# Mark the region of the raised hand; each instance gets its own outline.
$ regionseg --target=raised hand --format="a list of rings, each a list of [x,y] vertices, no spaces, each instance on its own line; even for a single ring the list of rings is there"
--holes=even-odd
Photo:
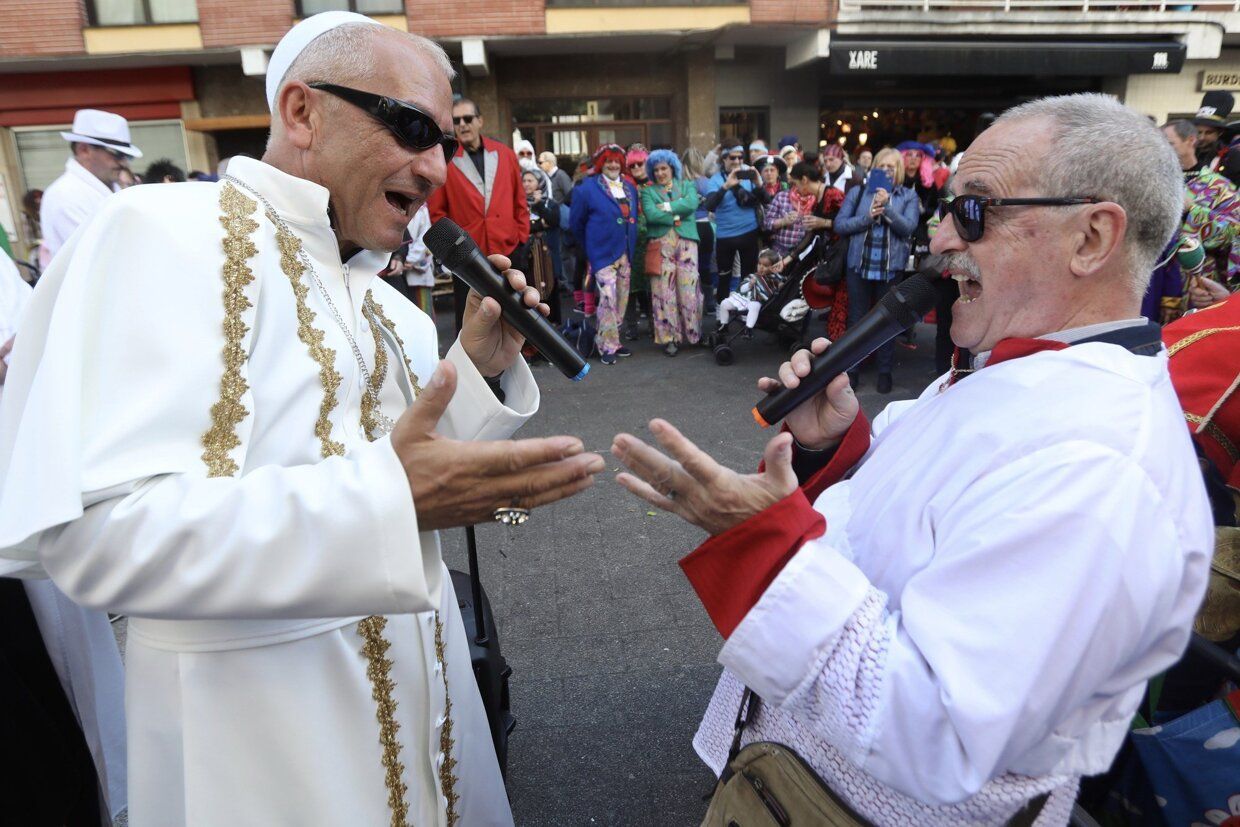
[[[767,445],[764,453],[765,469],[762,473],[743,475],[722,466],[663,419],[650,421],[649,428],[667,455],[629,434],[619,433],[613,441],[612,454],[628,468],[630,473],[620,473],[616,480],[626,489],[656,507],[675,514],[713,535],[726,531],[788,496],[797,488],[798,482],[791,465],[792,440],[787,433],[778,434]]]
[[[569,436],[503,441],[457,441],[433,433],[456,389],[456,370],[450,362],[441,362],[422,393],[397,421],[391,435],[391,443],[406,472],[420,530],[432,530],[491,521],[494,510],[501,507],[532,508],[572,496],[594,484],[594,475],[606,469],[601,455],[585,452],[581,440]]]
[[[810,398],[789,413],[784,422],[799,444],[809,449],[824,449],[836,446],[851,426],[859,411],[859,404],[846,375],[842,374],[833,379],[822,392]],[[782,387],[795,388],[812,370],[812,357],[824,352],[831,342],[825,338],[818,338],[813,341],[809,350],[801,349],[779,367],[778,379],[768,377],[759,380],[758,389],[767,394]]]

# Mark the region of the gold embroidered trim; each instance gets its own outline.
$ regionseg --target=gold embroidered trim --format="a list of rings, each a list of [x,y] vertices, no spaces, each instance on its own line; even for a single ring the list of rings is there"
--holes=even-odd
[[[380,304],[372,298],[368,292],[367,297],[373,314],[393,336],[400,348],[406,369],[407,375],[415,397],[423,391],[413,370],[403,341],[399,335],[393,323],[389,320]]]
[[[1214,421],[1208,421],[1203,417],[1189,413],[1184,411],[1184,418],[1191,424],[1201,426],[1204,422],[1204,432],[1216,441],[1227,453],[1234,462],[1240,462],[1240,452]]]
[[[310,289],[301,281],[305,268],[297,257],[302,245],[300,239],[283,229],[274,215],[269,217],[276,229],[276,239],[281,255],[281,268],[289,280],[295,295],[298,324],[298,337],[307,347],[310,355],[320,367],[319,374],[324,393],[315,427],[315,433],[319,440],[323,457],[344,455],[345,451],[344,445],[331,439],[331,423],[330,416],[337,403],[337,392],[343,379],[335,368],[335,350],[323,344],[325,333],[312,326],[316,315],[307,305],[306,298]]]
[[[407,787],[402,780],[404,766],[399,757],[401,746],[397,736],[400,725],[395,719],[396,702],[393,697],[395,684],[390,675],[394,663],[386,656],[391,644],[384,638],[383,631],[387,622],[385,617],[372,616],[360,621],[357,628],[364,641],[362,653],[367,659],[367,675],[372,685],[372,696],[377,705],[376,716],[380,725],[380,742],[383,748],[382,762],[385,772],[385,784],[388,790],[388,802],[391,813],[391,827],[407,827],[408,808],[405,798]]]
[[[368,439],[372,439],[378,425],[376,414],[380,391],[388,370],[388,361],[387,350],[382,338],[376,316],[375,305],[371,292],[367,291],[363,304],[363,315],[367,321],[372,333],[375,349],[375,362],[367,392],[362,394],[361,405],[361,424]]]
[[[1169,356],[1173,356],[1181,350],[1211,335],[1221,332],[1228,332],[1240,330],[1240,326],[1229,327],[1210,328],[1197,331],[1170,346],[1168,349]]]
[[[456,808],[459,798],[455,788],[457,781],[455,770],[457,760],[451,756],[454,747],[452,711],[452,705],[448,681],[446,657],[446,647],[443,634],[444,629],[440,614],[436,611],[434,620],[436,657],[442,672],[445,695],[444,723],[440,734],[440,749],[444,759],[439,771],[439,778],[442,793],[446,801],[447,823],[449,827],[455,827],[459,818]]]
[[[226,232],[223,244],[226,258],[223,268],[223,302],[225,314],[222,326],[225,342],[222,354],[224,371],[221,377],[219,399],[210,409],[212,425],[202,436],[201,443],[205,449],[201,457],[208,469],[208,477],[234,476],[240,469],[229,453],[241,444],[235,429],[249,413],[240,400],[249,387],[241,372],[247,358],[241,343],[249,329],[243,319],[243,312],[253,306],[245,294],[245,287],[255,279],[247,260],[257,254],[257,249],[250,237],[259,224],[250,218],[257,208],[255,201],[243,195],[232,185],[226,184],[220,192],[219,205],[223,213],[219,219]]]

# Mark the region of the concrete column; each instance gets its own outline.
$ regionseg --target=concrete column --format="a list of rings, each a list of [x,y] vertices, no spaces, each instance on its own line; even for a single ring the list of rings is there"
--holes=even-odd
[[[704,153],[713,147],[718,141],[718,109],[716,99],[716,75],[713,49],[708,47],[695,50],[685,57],[685,76],[688,109],[687,135],[678,136],[683,144],[695,146]]]
[[[190,170],[197,169],[210,172],[214,170],[219,160],[214,137],[207,133],[186,129],[184,133],[187,153],[187,174]],[[181,102],[181,116],[183,121],[198,118],[202,115],[200,103],[196,100]]]
[[[484,133],[489,136],[505,144],[511,144],[511,129],[504,115],[500,104],[496,74],[493,70],[489,75],[483,77],[477,76],[466,76],[464,90],[464,95],[475,101],[484,120]]]

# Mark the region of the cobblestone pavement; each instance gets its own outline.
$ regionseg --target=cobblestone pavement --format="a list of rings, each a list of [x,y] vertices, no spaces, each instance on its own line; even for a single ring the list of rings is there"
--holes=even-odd
[[[517,825],[699,825],[714,778],[694,752],[690,741],[721,669],[714,661],[722,642],[675,562],[705,539],[702,532],[662,512],[656,514],[613,481],[618,464],[606,451],[618,430],[643,435],[648,419],[662,415],[723,463],[738,470],[755,468],[769,433],[759,430],[750,416],[757,378],[774,370],[786,355],[764,333],[738,345],[736,365],[719,367],[705,348],[687,348],[668,359],[647,339],[631,346],[636,355],[611,368],[594,361],[589,378],[575,385],[546,365],[535,369],[543,400],[541,411],[517,436],[575,434],[608,459],[608,472],[594,488],[570,501],[537,510],[527,524],[519,528],[481,527],[478,533],[482,577],[497,615],[503,652],[512,668],[512,708],[519,722],[510,742],[508,785]],[[874,392],[874,373],[864,373],[859,396],[871,417],[889,401],[914,396],[933,378],[933,329],[921,326],[917,351],[897,347],[896,392],[883,398]],[[464,532],[445,532],[445,554],[451,567],[465,569]]]

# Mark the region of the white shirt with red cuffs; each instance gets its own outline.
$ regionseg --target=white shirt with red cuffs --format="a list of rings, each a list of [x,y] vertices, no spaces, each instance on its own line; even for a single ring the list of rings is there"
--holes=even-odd
[[[998,346],[984,369],[941,392],[938,379],[916,400],[890,405],[872,426],[859,417],[828,465],[785,500],[703,545],[680,563],[726,641],[718,660],[726,667],[694,742],[699,755],[718,773],[725,762],[744,685],[764,700],[744,740],[778,740],[798,751],[845,801],[874,824],[1003,824],[1031,799],[1050,793],[1037,824],[1066,824],[1080,776],[1106,771],[1123,739],[1148,679],[1174,663],[1183,651],[1206,584],[1213,538],[1212,522],[1200,474],[1162,354],[1142,357],[1110,344],[1012,340]]]

